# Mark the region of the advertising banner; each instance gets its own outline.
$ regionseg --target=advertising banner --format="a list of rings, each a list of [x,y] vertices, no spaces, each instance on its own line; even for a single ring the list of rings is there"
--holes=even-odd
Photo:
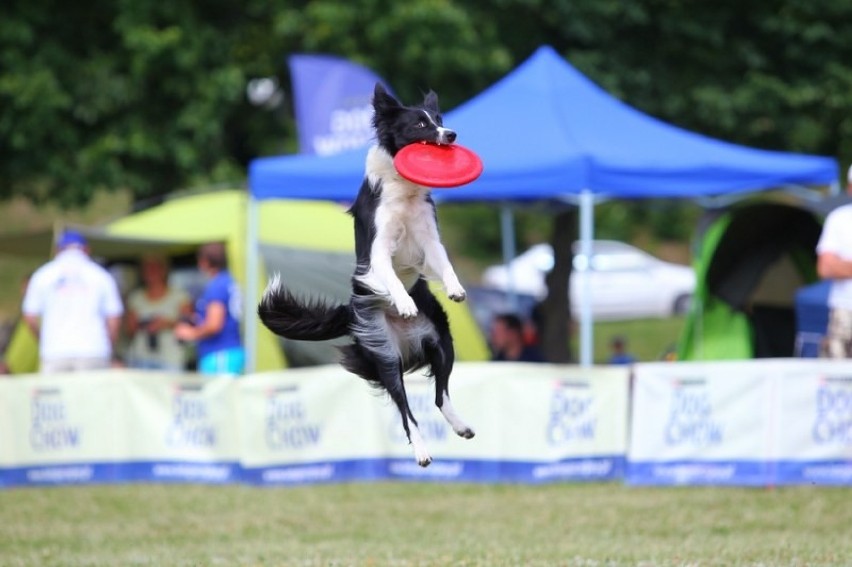
[[[376,478],[379,474],[376,463],[383,457],[377,433],[376,392],[360,379],[335,365],[260,374],[240,382],[239,396],[243,481],[258,484],[296,484]]]
[[[852,484],[852,362],[782,359],[707,363],[643,363],[633,366],[632,403],[628,367],[581,368],[567,365],[495,363],[458,363],[450,382],[451,404],[477,434],[472,440],[457,437],[436,406],[433,381],[419,374],[405,377],[409,402],[433,461],[427,469],[417,466],[396,408],[386,395],[335,365],[251,375],[236,380],[154,372],[108,371],[0,380],[0,486],[125,482],[190,482],[277,485],[384,479],[436,481],[541,483],[545,482],[626,479],[630,484],[694,485]]]
[[[633,484],[712,484],[764,485],[771,481],[770,450],[771,381],[766,371],[766,363],[757,365],[750,361],[742,362],[637,364],[634,369],[633,404],[627,481]]]
[[[293,88],[294,104],[299,137],[300,152],[306,154],[331,155],[344,151],[367,146],[375,138],[371,122],[373,114],[372,99],[375,84],[383,81],[370,70],[356,63],[337,57],[325,55],[292,55],[288,60]]]
[[[789,364],[775,374],[776,411],[772,418],[773,445],[775,480],[778,484],[852,484],[852,363],[823,360],[802,364]]]
[[[428,468],[417,467],[404,434],[398,413],[392,403],[382,406],[384,441],[389,456],[387,475],[392,478],[497,482],[502,481],[535,483],[565,480],[604,480],[622,477],[625,459],[627,431],[628,371],[624,367],[585,369],[565,366],[515,363],[457,365],[449,385],[453,407],[477,433],[470,441],[456,436],[434,404],[434,386],[424,377],[409,377],[406,383],[409,401],[433,460]]]
[[[224,378],[212,380],[193,375],[144,372],[125,372],[118,379],[122,385],[122,397],[117,401],[125,417],[125,429],[120,437],[120,460],[116,468],[121,479],[137,481],[221,483],[239,481],[239,450],[238,440],[235,381]]]
[[[117,442],[121,434],[124,417],[116,403],[121,385],[110,372],[105,372],[70,378],[64,376],[20,378],[0,380],[0,486],[38,485],[110,482],[117,480],[114,464],[118,460]]]
[[[458,364],[450,382],[451,401],[457,413],[477,432],[473,439],[464,439],[455,434],[435,404],[435,389],[431,380],[421,375],[405,376],[407,397],[433,461],[427,468],[417,466],[397,409],[386,395],[336,366],[262,374],[241,382],[240,393],[243,479],[254,484],[291,484],[353,480],[392,479],[481,482],[538,482],[621,478],[626,452],[628,377],[626,368],[578,370],[566,366],[507,364]]]

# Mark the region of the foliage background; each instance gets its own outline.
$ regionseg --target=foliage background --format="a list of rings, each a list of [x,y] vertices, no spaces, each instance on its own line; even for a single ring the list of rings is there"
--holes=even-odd
[[[244,180],[246,164],[255,156],[294,150],[295,130],[289,100],[273,113],[248,105],[244,92],[250,78],[276,76],[289,93],[285,56],[298,52],[335,53],[368,66],[387,79],[404,100],[415,100],[429,87],[438,90],[447,109],[465,101],[504,75],[542,44],[550,44],[587,75],[616,96],[655,116],[712,136],[761,147],[833,155],[846,164],[852,154],[852,42],[852,3],[833,0],[720,0],[712,3],[675,0],[485,0],[476,3],[447,0],[388,0],[234,1],[86,0],[86,6],[52,0],[8,0],[0,11],[0,199],[17,195],[69,204],[85,203],[99,189],[128,189],[138,198],[168,193],[182,187]]]

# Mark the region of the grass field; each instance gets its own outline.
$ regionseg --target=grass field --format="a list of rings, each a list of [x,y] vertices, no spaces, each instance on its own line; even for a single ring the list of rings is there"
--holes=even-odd
[[[0,565],[67,566],[163,565],[188,566],[281,566],[358,565],[444,566],[455,565],[510,566],[556,565],[585,567],[631,565],[654,566],[828,566],[852,564],[852,489],[798,487],[774,490],[706,488],[631,488],[616,484],[561,484],[542,486],[497,486],[384,483],[335,485],[284,489],[233,487],[133,485],[0,491]]]

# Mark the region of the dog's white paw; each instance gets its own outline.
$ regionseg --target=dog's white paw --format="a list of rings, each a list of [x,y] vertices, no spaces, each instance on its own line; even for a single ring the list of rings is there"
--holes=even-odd
[[[464,428],[456,429],[454,428],[455,433],[459,436],[466,439],[470,439],[475,436],[475,432],[470,426],[465,426]]]
[[[452,301],[459,302],[463,302],[466,298],[466,292],[462,286],[458,285],[456,286],[452,286],[447,288],[447,292],[448,296]]]
[[[432,460],[431,456],[427,453],[418,454],[420,452],[416,452],[415,457],[419,466],[424,468],[429,466],[431,464]]]
[[[418,314],[418,309],[413,299],[409,296],[405,296],[405,298],[394,302],[397,310],[401,317],[408,319],[416,317]]]
[[[414,451],[416,460],[419,466],[426,467],[433,461],[427,449],[419,430],[416,425],[411,424],[409,435],[409,439]]]

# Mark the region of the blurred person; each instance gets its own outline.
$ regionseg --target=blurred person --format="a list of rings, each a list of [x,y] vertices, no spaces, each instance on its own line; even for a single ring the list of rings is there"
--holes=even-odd
[[[831,288],[828,299],[829,313],[829,320],[826,337],[821,350],[821,356],[832,358],[852,358],[852,203],[833,209],[826,217],[817,247],[817,270],[820,278],[832,280]],[[852,197],[852,166],[847,173],[847,193]]]
[[[636,357],[628,352],[626,338],[622,336],[618,335],[612,338],[610,342],[611,354],[608,360],[608,364],[613,365],[629,365],[636,362]]]
[[[545,362],[543,355],[535,345],[527,344],[525,337],[525,327],[521,318],[514,314],[505,313],[496,316],[491,323],[489,341],[492,351],[492,361]]]
[[[175,336],[180,340],[197,342],[198,371],[203,374],[214,375],[221,374],[236,375],[242,373],[245,360],[245,352],[241,341],[239,321],[241,315],[242,299],[236,282],[229,272],[225,247],[223,243],[209,243],[200,248],[198,254],[198,268],[209,279],[195,305],[195,312],[192,322],[179,322],[174,329]]]
[[[90,258],[87,241],[79,232],[68,230],[63,233],[56,245],[57,251],[55,258],[34,272],[31,278],[23,300],[22,310],[24,319],[39,340],[40,372],[45,373],[66,372],[108,368],[111,364],[114,346],[119,335],[123,307],[116,282],[105,269]]]
[[[128,297],[127,308],[126,329],[131,342],[127,352],[127,365],[132,368],[181,371],[185,368],[185,348],[174,335],[173,329],[182,317],[187,319],[192,313],[190,298],[185,291],[168,287],[168,277],[170,266],[168,260],[162,255],[145,255],[141,261],[140,268],[142,287],[132,292]]]

